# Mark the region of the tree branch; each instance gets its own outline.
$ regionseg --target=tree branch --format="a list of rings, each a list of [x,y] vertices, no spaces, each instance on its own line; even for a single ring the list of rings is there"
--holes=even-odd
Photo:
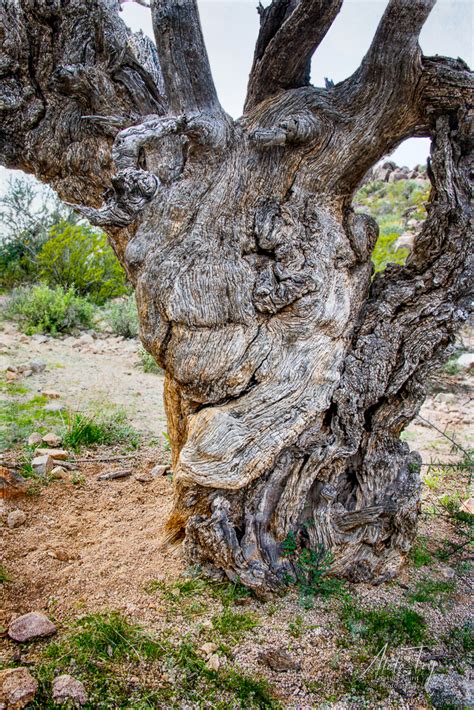
[[[176,115],[196,110],[200,111],[221,110],[214,85],[199,18],[196,0],[152,0],[152,13],[154,32],[160,60],[162,64],[165,88],[171,112]]]
[[[3,0],[0,4],[0,52],[1,58],[0,93],[0,164],[32,173],[53,186],[64,200],[100,205],[103,190],[110,185],[111,164],[110,151],[114,128],[109,124],[81,120],[88,115],[113,115],[121,126],[135,123],[149,113],[160,114],[167,110],[158,56],[152,43],[143,34],[132,34],[119,17],[117,0],[13,0]]]
[[[249,80],[245,109],[246,113],[263,100],[281,90],[300,87],[309,84],[311,57],[331,26],[342,5],[342,0],[273,0],[272,4],[265,9],[260,6],[261,26],[256,46],[253,64]]]

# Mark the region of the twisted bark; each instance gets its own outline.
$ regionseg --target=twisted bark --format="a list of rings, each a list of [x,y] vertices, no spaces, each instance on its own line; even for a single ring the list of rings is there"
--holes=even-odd
[[[169,523],[170,537],[184,537],[189,558],[210,570],[220,570],[254,588],[279,586],[289,563],[280,550],[288,532],[299,532],[303,545],[321,545],[333,551],[336,572],[351,579],[380,581],[396,574],[414,538],[419,494],[418,459],[398,437],[424,400],[423,380],[432,361],[441,358],[466,314],[472,254],[469,239],[470,116],[471,75],[462,61],[422,57],[416,38],[433,4],[430,0],[391,0],[365,59],[354,75],[337,86],[319,90],[307,84],[307,63],[341,6],[332,0],[275,0],[263,13],[244,117],[234,122],[221,110],[213,84],[194,0],[151,2],[158,53],[144,37],[131,35],[120,22],[116,0],[95,0],[95,14],[77,0],[1,0],[2,66],[9,66],[9,76],[0,76],[0,159],[4,164],[28,170],[49,181],[94,222],[105,227],[136,289],[143,344],[166,371],[165,397],[175,476],[175,507]],[[376,223],[351,209],[352,194],[368,168],[407,136],[432,137],[430,175],[433,185],[427,221],[406,267],[392,267],[372,280],[371,253],[377,237]]]

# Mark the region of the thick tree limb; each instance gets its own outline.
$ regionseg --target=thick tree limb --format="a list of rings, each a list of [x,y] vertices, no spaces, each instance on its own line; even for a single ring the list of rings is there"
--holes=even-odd
[[[119,17],[117,0],[53,0],[3,0],[0,4],[0,54],[2,71],[0,77],[0,162],[6,166],[23,169],[50,183],[65,200],[94,204],[100,203],[102,191],[109,186],[111,166],[110,156],[111,138],[110,125],[103,131],[103,124],[81,120],[86,115],[118,115],[125,125],[135,122],[148,113],[163,113],[166,108],[161,71],[156,51],[151,42],[141,34],[133,35]]]
[[[166,93],[169,99],[171,112],[176,115],[193,111],[207,111],[219,109],[219,104],[212,76],[199,18],[196,0],[152,0],[153,27],[159,56],[162,66]]]
[[[342,0],[274,0],[270,6],[264,9],[260,5],[261,27],[256,46],[253,64],[249,79],[245,110],[249,111],[259,102],[283,89],[295,88],[309,84],[310,64],[312,55],[330,28],[342,5]]]

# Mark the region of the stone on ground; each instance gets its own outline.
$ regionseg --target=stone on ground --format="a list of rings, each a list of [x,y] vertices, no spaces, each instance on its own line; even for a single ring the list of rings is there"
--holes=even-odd
[[[39,684],[26,668],[19,667],[17,668],[11,668],[0,671],[0,708],[5,708],[5,710],[20,710],[30,703],[34,698]]]
[[[6,467],[0,466],[0,499],[11,499],[25,494],[27,490],[27,484],[25,479],[17,472]]]
[[[61,437],[56,434],[49,432],[39,440],[51,447],[58,447],[61,442]]]
[[[83,683],[69,675],[65,674],[54,679],[52,686],[52,693],[53,699],[58,705],[66,704],[70,707],[74,707],[76,708],[85,705],[88,699]]]
[[[284,672],[294,670],[300,670],[301,664],[290,656],[286,650],[282,648],[270,648],[259,653],[259,659],[271,668],[274,672]]]
[[[474,704],[474,688],[467,676],[463,676],[453,670],[445,674],[439,673],[432,674],[425,684],[425,690],[434,708],[452,708],[452,710],[463,710],[466,708],[472,708]]]
[[[7,519],[7,526],[11,529],[18,527],[24,524],[26,520],[26,515],[23,511],[19,509],[15,509],[8,514]]]
[[[46,454],[47,455],[38,455],[32,460],[31,465],[35,473],[43,476],[48,474],[53,469],[55,465],[54,460],[51,456]]]
[[[33,432],[28,438],[27,442],[28,446],[35,446],[41,443],[43,439],[41,434],[37,432]]]
[[[52,635],[56,632],[56,627],[45,615],[39,612],[30,612],[14,619],[10,624],[8,628],[8,636],[15,641],[20,642],[29,641],[36,638],[46,637]]]
[[[62,449],[52,448],[38,448],[36,453],[40,456],[49,456],[53,459],[58,460],[66,460],[69,456],[67,451]]]

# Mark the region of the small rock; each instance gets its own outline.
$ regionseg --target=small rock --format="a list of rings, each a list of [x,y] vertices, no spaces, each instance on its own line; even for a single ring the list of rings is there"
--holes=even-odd
[[[31,339],[38,343],[38,344],[42,344],[48,342],[48,337],[42,334],[36,333],[31,336]]]
[[[212,654],[208,660],[206,665],[208,669],[214,671],[218,671],[220,667],[220,659],[218,655],[216,654]]]
[[[26,514],[22,510],[16,509],[8,513],[7,520],[7,526],[11,529],[18,527],[24,524],[26,520]]]
[[[41,440],[49,446],[54,447],[58,447],[61,442],[61,437],[56,434],[50,432],[43,436]]]
[[[461,511],[474,515],[474,497],[470,497],[472,498],[467,499],[461,503],[460,508]]]
[[[41,443],[42,439],[42,438],[41,434],[37,432],[33,432],[28,438],[27,442],[28,446],[35,446]]]
[[[61,395],[60,393],[54,390],[42,390],[41,393],[44,396],[50,399],[58,399],[62,396]]]
[[[31,369],[34,373],[38,373],[43,372],[46,368],[46,363],[43,361],[39,360],[35,360],[28,363],[28,369]],[[44,342],[46,342],[47,338],[46,339]],[[41,336],[44,337],[46,336]]]
[[[132,472],[128,470],[123,470],[113,471],[102,474],[97,477],[97,480],[101,481],[104,480],[112,480],[116,479],[123,478],[130,476]]]
[[[200,648],[201,651],[207,655],[210,655],[214,653],[218,648],[217,644],[210,642],[203,644]]]
[[[39,456],[48,456],[56,460],[66,460],[69,455],[67,451],[62,449],[42,448],[38,448],[36,452]]]
[[[273,649],[268,649],[259,654],[259,659],[268,665],[274,672],[284,672],[294,670],[298,670],[302,667],[300,663],[292,658],[284,648],[275,648]]]
[[[154,478],[150,475],[144,474],[139,474],[135,476],[135,480],[136,480],[142,483],[147,483],[152,481],[153,479]]]
[[[159,464],[154,466],[150,473],[151,477],[159,477],[167,474],[170,470],[170,466],[168,465],[161,465]]]
[[[454,579],[456,575],[455,570],[448,566],[445,566],[440,570],[441,574],[445,579],[449,580]]]
[[[61,548],[57,548],[50,550],[48,554],[52,557],[60,561],[65,562],[70,561],[68,560],[72,559],[68,552],[65,549]]]
[[[26,668],[19,667],[17,668],[11,668],[0,671],[0,708],[5,708],[5,710],[20,710],[30,703],[34,698],[39,684]]]
[[[11,499],[25,494],[27,490],[27,484],[25,479],[18,473],[13,470],[0,466],[0,499]]]
[[[11,371],[7,371],[6,374],[6,380],[7,382],[11,382],[15,381],[18,377],[18,373]]]
[[[455,710],[461,710],[472,707],[474,700],[474,693],[467,678],[454,671],[445,674],[437,673],[432,674],[425,684],[425,690],[432,704],[436,708],[442,708],[449,707]]]
[[[30,612],[15,619],[11,622],[8,628],[8,636],[15,641],[22,642],[28,641],[37,638],[50,636],[56,632],[56,627],[44,614],[37,612]]]
[[[50,474],[58,478],[67,478],[67,474],[65,470],[62,466],[56,466],[51,470]]]
[[[16,373],[18,372],[18,367],[13,365],[9,365],[6,369],[7,372],[11,372]]]
[[[44,476],[48,474],[54,467],[54,461],[52,457],[46,454],[37,456],[32,460],[31,465],[36,474]]]
[[[44,411],[53,412],[58,412],[63,411],[67,408],[66,407],[64,403],[55,401],[52,401],[47,403],[44,407]]]
[[[33,375],[33,371],[30,369],[28,369],[24,371],[23,374],[24,377],[31,377]]]

